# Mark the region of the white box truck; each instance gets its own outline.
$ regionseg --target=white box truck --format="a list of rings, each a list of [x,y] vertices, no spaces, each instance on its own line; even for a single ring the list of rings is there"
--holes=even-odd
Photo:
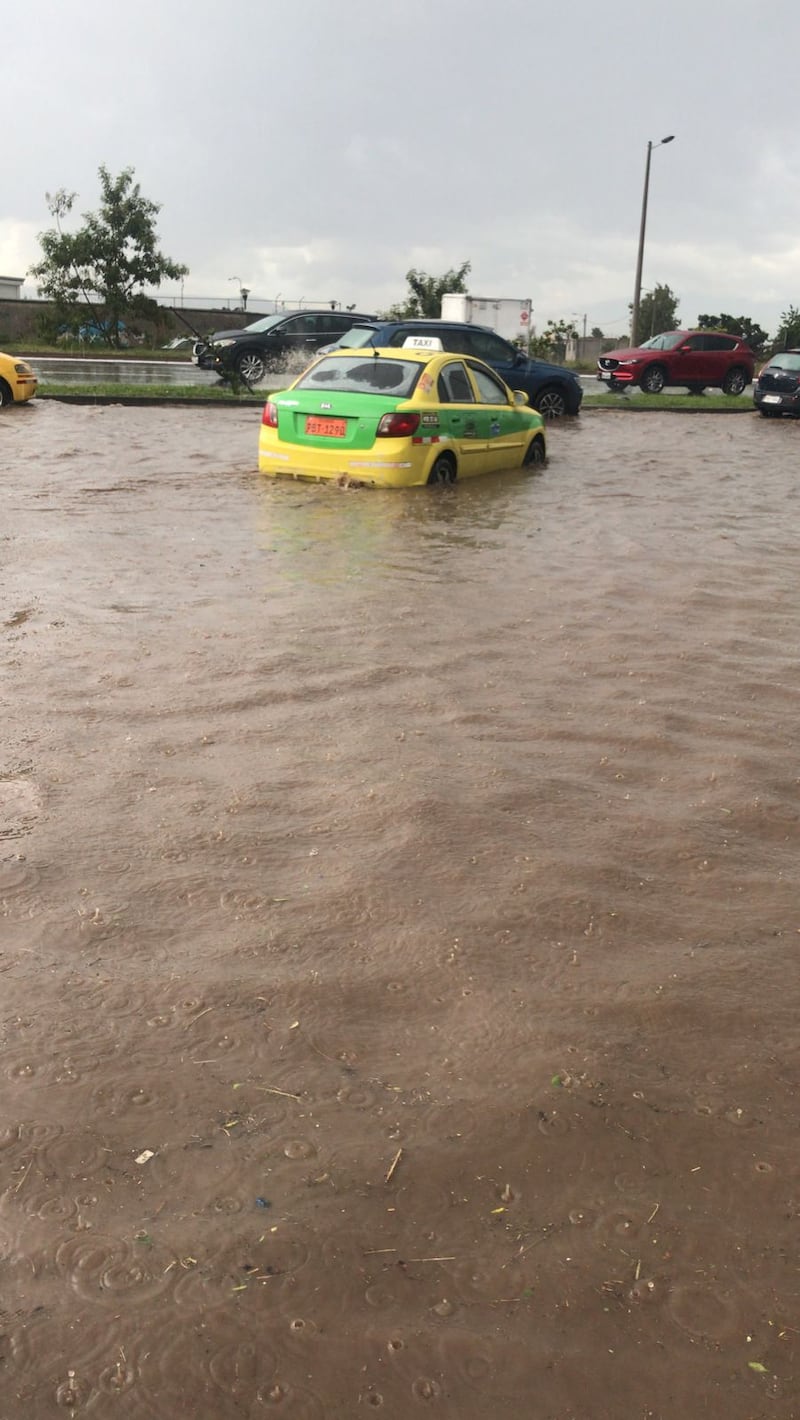
[[[444,293],[441,303],[441,319],[478,323],[489,327],[508,340],[515,340],[519,337],[527,339],[532,330],[532,305],[530,299],[499,298],[486,298],[457,293]]]

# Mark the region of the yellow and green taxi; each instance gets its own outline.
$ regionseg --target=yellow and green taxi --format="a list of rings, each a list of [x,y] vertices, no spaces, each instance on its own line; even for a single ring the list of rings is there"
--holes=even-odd
[[[11,355],[0,353],[0,406],[27,401],[35,395],[38,383],[35,373],[25,361]]]
[[[440,339],[414,336],[401,348],[335,349],[316,360],[287,389],[271,395],[263,411],[259,443],[259,467],[262,473],[400,487],[453,482],[458,478],[543,464],[546,454],[544,419],[529,407],[526,394],[511,391],[493,370],[478,359],[442,351]]]

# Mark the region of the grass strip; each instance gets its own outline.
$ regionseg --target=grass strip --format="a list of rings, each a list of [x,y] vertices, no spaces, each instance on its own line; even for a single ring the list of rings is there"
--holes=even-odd
[[[52,381],[40,381],[37,397],[69,400],[73,398],[83,401],[93,398],[107,402],[130,400],[152,403],[163,401],[167,402],[244,405],[263,406],[269,392],[260,390],[251,394],[234,395],[229,388],[223,385],[193,385],[110,382],[81,383]]]
[[[272,391],[260,388],[253,392],[236,395],[224,384],[181,385],[172,383],[156,384],[137,382],[95,382],[77,383],[46,380],[40,382],[39,397],[70,401],[135,402],[144,404],[169,403],[243,406],[262,407]],[[742,413],[753,412],[752,396],[736,397],[680,394],[655,396],[641,393],[631,396],[588,393],[583,397],[582,410],[597,409],[614,412],[675,412]]]
[[[675,394],[665,395],[651,395],[640,393],[630,396],[605,393],[585,394],[581,407],[625,412],[634,411],[741,413],[753,411],[752,394],[739,396]]]

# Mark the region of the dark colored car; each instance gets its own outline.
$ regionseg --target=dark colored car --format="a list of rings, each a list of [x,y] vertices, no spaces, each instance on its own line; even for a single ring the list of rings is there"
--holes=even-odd
[[[793,349],[774,354],[758,375],[754,383],[753,394],[754,403],[763,417],[774,417],[786,413],[800,417],[800,349]]]
[[[583,397],[583,388],[579,379],[570,371],[561,366],[537,359],[529,358],[518,348],[489,328],[477,324],[453,322],[436,319],[410,319],[402,321],[360,320],[334,344],[354,348],[371,345],[379,348],[401,346],[409,336],[437,337],[444,350],[476,357],[494,369],[510,389],[524,391],[528,396],[530,405],[546,418],[577,414]]]
[[[221,330],[194,344],[192,361],[202,368],[215,370],[223,377],[232,370],[251,384],[258,382],[268,370],[282,369],[296,357],[312,357],[321,346],[334,342],[355,323],[374,318],[368,315],[324,309],[281,312],[259,318],[242,329]]]
[[[692,393],[702,393],[707,386],[720,387],[725,394],[738,396],[753,379],[754,353],[739,336],[712,331],[672,331],[655,336],[639,347],[613,350],[599,356],[597,377],[616,393],[631,385],[638,385],[647,393],[658,394],[667,386],[684,386]]]

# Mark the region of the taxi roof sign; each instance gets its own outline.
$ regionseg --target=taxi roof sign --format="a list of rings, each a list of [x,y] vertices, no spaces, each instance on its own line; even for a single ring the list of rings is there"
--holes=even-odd
[[[444,349],[441,338],[434,336],[412,335],[406,338],[403,343],[403,348],[412,348],[421,350],[440,351]]]

